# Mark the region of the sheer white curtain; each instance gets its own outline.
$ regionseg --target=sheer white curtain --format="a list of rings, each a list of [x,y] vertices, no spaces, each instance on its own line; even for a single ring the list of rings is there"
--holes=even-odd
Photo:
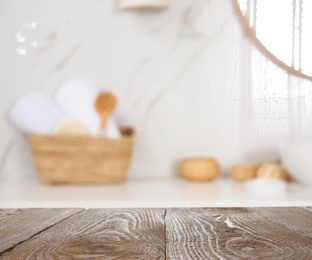
[[[253,46],[250,46],[251,50],[251,68],[250,72],[251,82],[251,99],[252,113],[251,118],[258,132],[263,135],[274,135],[278,134],[281,137],[288,136],[288,137],[300,135],[312,135],[312,81],[295,76],[278,67],[268,59]]]
[[[277,134],[281,137],[286,136],[308,135],[312,134],[312,127],[311,129],[312,118],[311,81],[293,75],[279,68],[269,60],[255,47],[251,45],[249,50],[250,54],[250,63],[251,69],[249,69],[251,89],[250,97],[252,101],[252,113],[251,118],[258,132],[264,135],[272,135]],[[308,30],[311,23],[311,16],[308,11],[312,8],[311,1],[297,0],[263,0],[259,1],[255,0],[241,0],[240,3],[242,9],[250,19],[250,24],[255,30],[257,36],[261,41],[275,56],[283,61],[288,65],[307,73],[312,71],[312,61],[311,48],[306,48],[311,40],[310,32]]]

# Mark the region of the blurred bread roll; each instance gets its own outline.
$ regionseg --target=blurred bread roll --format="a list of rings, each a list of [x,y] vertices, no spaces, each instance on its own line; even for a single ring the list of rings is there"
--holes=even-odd
[[[195,181],[209,181],[214,179],[219,175],[220,171],[220,167],[218,163],[215,159],[209,158],[187,158],[189,159],[184,159],[180,164],[180,172],[183,177],[188,180]]]
[[[60,121],[55,128],[54,133],[55,135],[60,136],[86,136],[90,135],[89,131],[80,123],[73,119],[65,119],[61,121]]]
[[[263,163],[259,168],[257,172],[257,177],[269,178],[282,179],[288,180],[290,179],[290,175],[286,169],[284,167],[277,163]]]
[[[230,176],[235,180],[240,181],[248,180],[249,179],[256,178],[258,169],[260,165],[258,164],[246,164],[244,165],[237,165],[232,167],[230,172]]]

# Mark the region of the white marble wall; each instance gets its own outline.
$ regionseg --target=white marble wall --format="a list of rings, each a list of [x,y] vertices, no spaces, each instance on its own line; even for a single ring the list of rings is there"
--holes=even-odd
[[[33,90],[41,88],[51,92],[67,80],[77,77],[85,77],[94,79],[100,88],[116,92],[119,102],[115,115],[120,125],[131,125],[137,129],[137,140],[130,174],[131,178],[166,177],[177,175],[178,162],[184,157],[193,156],[211,156],[217,158],[222,165],[224,174],[233,163],[276,159],[279,130],[273,135],[260,132],[251,115],[252,106],[249,80],[244,76],[250,65],[246,51],[250,47],[235,12],[231,0],[171,0],[172,7],[164,12],[156,13],[140,13],[120,11],[117,0],[0,0],[0,119],[1,129],[0,136],[1,170],[2,178],[17,177],[34,177],[34,171],[25,136],[8,123],[7,116],[10,106],[20,96]],[[17,36],[27,35],[28,39],[25,43]],[[30,45],[33,41],[37,42],[36,49]],[[38,27],[34,30],[30,29],[34,22]]]

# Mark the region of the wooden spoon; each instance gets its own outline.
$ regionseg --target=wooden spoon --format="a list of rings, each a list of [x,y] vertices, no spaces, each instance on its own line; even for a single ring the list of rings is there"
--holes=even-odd
[[[110,113],[112,112],[116,105],[117,101],[116,97],[112,94],[108,92],[101,92],[96,99],[95,103],[95,107],[98,113],[100,114],[101,118],[101,127],[102,131],[105,127],[106,123],[106,121]]]

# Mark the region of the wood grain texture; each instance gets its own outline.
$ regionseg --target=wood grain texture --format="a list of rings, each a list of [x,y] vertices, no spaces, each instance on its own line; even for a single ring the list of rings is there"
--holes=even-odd
[[[310,223],[312,215],[302,211],[303,209],[297,209],[301,211],[298,215],[295,209],[283,209],[275,209],[271,210],[267,209],[229,208],[212,208],[208,209],[168,209],[166,217],[166,253],[167,259],[297,259],[312,259],[312,240],[310,237],[309,227],[303,228]],[[301,223],[296,225],[296,221]],[[281,217],[280,221],[277,217]]]
[[[4,209],[0,211],[0,253],[16,245],[21,242],[26,240],[45,229],[82,210],[80,209]]]
[[[276,223],[276,224],[284,227],[294,231],[308,238],[312,239],[312,213],[304,208],[292,207],[283,208],[285,207],[280,207],[278,208],[252,208],[251,210],[255,211],[260,215],[266,218],[270,221]]]
[[[95,209],[82,212],[58,224],[27,241],[17,246],[11,251],[5,253],[1,259],[105,259],[165,259],[165,239],[164,220],[165,210],[161,209],[127,209],[123,210],[113,209],[104,209],[100,210]]]

